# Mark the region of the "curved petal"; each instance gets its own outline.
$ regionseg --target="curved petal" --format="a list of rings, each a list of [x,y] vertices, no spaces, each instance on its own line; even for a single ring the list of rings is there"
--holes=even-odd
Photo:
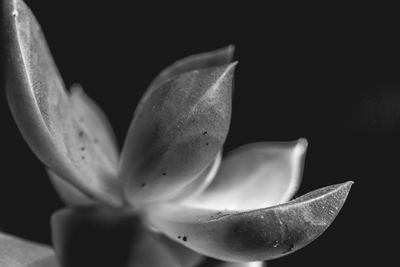
[[[5,267],[60,267],[56,258],[53,250],[49,247],[20,239],[6,234],[0,233],[0,266]]]
[[[344,203],[353,182],[348,182],[326,187],[311,192],[287,203],[267,208],[243,212],[208,210],[173,204],[161,204],[148,207],[147,212],[149,224],[167,234],[170,238],[174,238],[186,246],[202,254],[215,258],[228,261],[262,261],[277,258],[293,252],[307,245],[325,231],[335,218]]]
[[[236,63],[216,67],[196,70],[179,75],[167,81],[154,91],[138,112],[131,125],[123,149],[120,167],[120,176],[123,180],[126,197],[132,205],[140,206],[146,203],[167,199],[176,196],[183,188],[189,184],[212,162],[224,143],[230,125],[232,84],[233,74]]]
[[[49,176],[50,180],[55,188],[59,196],[64,203],[69,206],[89,206],[97,204],[94,200],[84,193],[60,177],[52,171],[46,167],[46,170]]]
[[[88,116],[92,118],[99,114],[84,96],[76,92],[69,96],[65,90],[63,82],[54,63],[42,32],[33,14],[22,0],[9,0],[4,2],[4,37],[6,53],[6,73],[5,78],[7,99],[14,118],[25,139],[38,157],[50,168],[81,190],[106,203],[117,205],[121,203],[116,167],[103,152],[100,143],[113,141],[99,139],[108,135],[98,132],[101,127],[91,128],[98,123],[84,121]]]
[[[64,267],[74,266],[111,266],[116,267],[137,266],[156,267],[160,266],[171,267],[190,267],[200,259],[200,255],[173,241],[167,241],[165,237],[148,231],[143,227],[139,217],[123,213],[123,211],[92,207],[84,209],[63,209],[53,214],[51,221],[53,243],[57,254]]]
[[[189,56],[175,62],[160,72],[156,78],[152,82],[140,101],[139,106],[136,110],[140,110],[140,106],[147,101],[155,89],[156,90],[162,84],[169,79],[176,75],[198,69],[206,68],[215,67],[227,64],[231,62],[233,57],[234,49],[234,45],[229,45],[229,46],[219,49],[212,51]]]
[[[257,143],[246,145],[234,150],[224,159],[220,168],[216,176],[206,190],[198,197],[185,202],[185,204],[197,207],[212,209],[244,210],[249,209],[257,209],[279,204],[287,201],[291,199],[300,185],[307,143],[306,139],[301,139],[291,142],[271,142]]]

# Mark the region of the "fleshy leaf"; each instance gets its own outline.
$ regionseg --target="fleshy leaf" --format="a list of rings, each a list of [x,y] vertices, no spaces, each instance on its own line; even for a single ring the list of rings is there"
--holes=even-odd
[[[332,222],[343,205],[353,182],[347,182],[341,184],[325,187],[311,192],[289,202],[268,208],[249,211],[240,211],[210,210],[190,207],[171,203],[154,205],[147,208],[149,223],[155,228],[165,233],[170,237],[180,241],[184,245],[202,254],[222,260],[244,262],[269,260],[283,256],[298,250],[314,240],[325,231]]]
[[[0,233],[0,266],[3,267],[60,267],[57,260],[53,250],[49,247],[20,239],[6,234]]]
[[[126,214],[120,210],[91,207],[92,208],[68,209],[60,210],[53,214],[51,222],[53,243],[57,254],[64,267],[75,266],[107,266],[120,267],[137,266],[156,267],[160,266],[171,267],[190,267],[200,259],[200,255],[171,240],[166,240],[166,237],[149,231],[144,228],[138,216]]]
[[[233,74],[236,63],[191,71],[175,76],[164,83],[149,96],[132,121],[122,153],[120,169],[120,176],[123,180],[126,197],[131,204],[137,206],[174,197],[186,186],[195,180],[204,169],[211,164],[217,154],[221,149],[226,137],[230,125],[232,84]]]
[[[197,178],[191,183],[184,188],[182,190],[175,198],[171,199],[171,201],[180,201],[178,202],[187,201],[190,199],[194,198],[201,194],[209,185],[215,177],[221,164],[222,160],[222,151],[217,154],[215,159]]]
[[[202,208],[222,210],[241,210],[265,208],[266,207],[283,203],[291,199],[300,185],[307,143],[306,139],[301,139],[291,142],[271,142],[257,143],[246,145],[234,150],[225,157],[216,176],[206,190],[199,197],[190,199],[184,204]]]
[[[89,98],[75,90],[70,96],[66,91],[64,85],[53,60],[40,27],[31,11],[22,0],[4,0],[3,5],[4,29],[3,33],[5,44],[5,71],[6,93],[9,105],[15,120],[26,141],[43,163],[76,187],[97,199],[109,204],[116,205],[121,204],[116,164],[111,160],[109,155],[113,155],[115,149],[110,149],[110,154],[104,153],[105,145],[114,141],[101,138],[108,138],[108,133],[102,132],[109,126],[101,125],[104,121],[97,108]]]
[[[64,203],[69,206],[89,206],[97,204],[95,201],[78,189],[60,177],[52,171],[50,169],[46,169],[49,176],[50,180],[55,188],[59,196]]]

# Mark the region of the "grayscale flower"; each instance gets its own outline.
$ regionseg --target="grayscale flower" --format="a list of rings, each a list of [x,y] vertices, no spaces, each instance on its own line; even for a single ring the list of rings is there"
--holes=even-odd
[[[188,57],[178,61],[161,72],[150,85],[137,107],[121,153],[119,153],[114,135],[108,120],[99,107],[76,85],[67,92],[55,65],[39,25],[29,8],[20,0],[3,0],[4,37],[6,52],[5,78],[7,99],[14,118],[27,143],[46,167],[51,180],[67,207],[52,215],[52,235],[54,250],[6,235],[0,235],[0,266],[57,266],[56,256],[61,266],[176,266],[196,266],[204,255],[228,262],[220,266],[262,266],[262,262],[287,255],[307,245],[325,231],[335,218],[345,201],[352,183],[347,182],[322,188],[292,200],[300,184],[307,142],[304,138],[290,142],[265,142],[246,145],[232,151],[222,159],[222,148],[230,127],[233,78],[236,62],[232,63],[233,46]]]

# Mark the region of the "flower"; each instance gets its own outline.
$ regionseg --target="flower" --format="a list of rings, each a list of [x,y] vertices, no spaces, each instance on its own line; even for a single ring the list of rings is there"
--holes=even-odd
[[[226,261],[243,262],[240,266],[261,266],[263,261],[287,255],[307,245],[325,231],[337,215],[349,192],[352,182],[328,186],[291,200],[300,184],[307,142],[304,138],[291,142],[269,142],[246,145],[232,151],[222,161],[222,148],[229,129],[231,114],[232,83],[236,62],[232,62],[233,46],[181,59],[162,71],[150,85],[137,108],[121,153],[119,153],[111,126],[99,107],[76,85],[67,92],[52,58],[39,25],[28,7],[20,0],[4,0],[4,36],[6,52],[6,95],[14,118],[26,141],[48,170],[49,176],[57,191],[68,207],[52,215],[52,236],[55,253],[61,266],[196,266],[204,255]],[[51,260],[50,266],[55,265],[53,251],[6,235],[0,235],[0,262],[3,266],[13,261],[28,263]],[[19,247],[16,253],[3,253],[7,247]]]

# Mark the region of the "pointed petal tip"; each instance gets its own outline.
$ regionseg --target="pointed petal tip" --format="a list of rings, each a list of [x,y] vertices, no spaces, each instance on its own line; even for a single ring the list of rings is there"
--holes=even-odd
[[[346,192],[346,196],[344,197],[347,197],[347,195],[349,192],[351,188],[354,183],[354,181],[350,180],[348,181],[334,185],[330,186],[333,187],[337,187],[337,190],[343,190],[343,192]]]
[[[234,57],[235,47],[235,45],[234,44],[230,44],[228,45],[215,50],[202,53],[202,55],[206,55],[207,54],[217,56],[217,55],[226,57],[227,62],[225,63],[231,62],[233,57]]]
[[[231,79],[233,78],[233,74],[236,68],[236,66],[238,63],[238,61],[234,61],[234,62],[229,63],[223,66],[220,67],[225,68],[225,71],[221,74],[221,78],[224,77],[229,77]]]
[[[306,138],[302,137],[301,139],[300,137],[297,141],[297,148],[303,153],[307,150],[308,146],[308,142]]]
[[[351,188],[354,183],[354,181],[350,180],[348,181],[343,183],[342,185],[345,189],[347,192],[346,198],[349,193]]]
[[[236,66],[239,62],[238,60],[235,61],[229,64],[229,68],[235,68]]]
[[[235,62],[230,62],[226,64],[221,65],[216,67],[214,67],[213,71],[218,72],[222,70],[225,70],[219,75],[222,77],[227,76],[235,71],[236,67],[236,66],[238,63],[238,61],[233,61]]]
[[[225,50],[227,54],[231,56],[232,57],[233,57],[235,50],[235,45],[233,44],[229,44],[229,45],[221,49],[221,50]]]

